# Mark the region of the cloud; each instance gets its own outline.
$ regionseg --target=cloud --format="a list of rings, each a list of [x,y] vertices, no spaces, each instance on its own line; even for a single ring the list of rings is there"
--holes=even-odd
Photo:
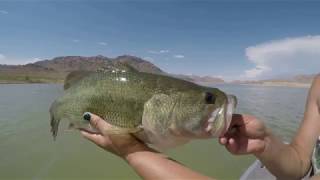
[[[163,53],[168,53],[170,51],[168,50],[161,50],[158,52]]]
[[[270,71],[271,69],[270,67],[266,66],[257,65],[255,68],[251,69],[245,71],[245,77],[250,78],[255,78],[266,72]]]
[[[4,10],[0,10],[0,14],[9,14],[9,12]]]
[[[186,57],[184,55],[178,54],[179,55],[175,55],[172,57],[180,59]]]
[[[75,39],[71,40],[75,43],[77,43],[81,41],[78,39]]]
[[[148,53],[155,54],[162,54],[169,53],[169,50],[165,49],[163,50],[156,51],[152,50],[148,51]]]
[[[268,42],[260,44],[246,48],[246,56],[250,62],[254,64],[255,67],[244,71],[244,78],[253,79],[270,77],[274,75],[293,74],[308,74],[315,73],[320,71],[320,35],[316,36],[305,36],[301,37],[289,38],[273,41]]]
[[[104,46],[108,45],[108,43],[104,42],[98,42],[99,45]]]
[[[146,57],[142,58],[150,62],[154,62],[154,59],[151,57]]]
[[[8,57],[3,54],[0,54],[0,64],[16,65],[20,64],[24,64],[31,63],[41,60],[41,58],[16,58]]]
[[[32,58],[33,63],[34,62],[39,61],[42,59],[37,57],[36,58]]]

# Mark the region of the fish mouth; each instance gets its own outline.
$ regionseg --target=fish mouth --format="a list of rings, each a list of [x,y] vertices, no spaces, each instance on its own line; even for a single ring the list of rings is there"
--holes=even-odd
[[[234,112],[237,105],[237,100],[236,96],[232,95],[227,95],[227,101],[225,115],[226,120],[225,123],[224,130],[221,135],[224,135],[227,131],[228,130],[232,120],[233,111]]]
[[[232,119],[232,115],[237,105],[237,100],[235,96],[233,95],[227,95],[227,99],[225,104],[221,107],[214,110],[210,115],[210,116],[206,122],[205,131],[210,134],[211,137],[219,137],[225,134],[227,131],[230,125]]]

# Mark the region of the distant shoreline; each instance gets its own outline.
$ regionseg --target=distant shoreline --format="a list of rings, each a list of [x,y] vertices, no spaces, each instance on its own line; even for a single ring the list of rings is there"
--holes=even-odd
[[[235,85],[252,86],[269,87],[281,87],[298,88],[310,88],[311,84],[307,83],[289,82],[272,82],[254,83],[227,83],[229,82],[221,83],[207,83],[195,82],[195,83],[200,85],[207,86],[224,85]]]
[[[41,81],[28,82],[26,81],[5,81],[1,80],[3,81],[0,80],[0,84],[62,84],[65,82],[60,82],[54,81],[50,82],[50,81],[45,82]]]
[[[300,88],[310,88],[311,86],[311,84],[302,83],[290,82],[265,82],[263,83],[240,83],[237,85],[249,85],[254,86],[271,87],[283,87]],[[229,83],[232,84],[238,84],[236,83]]]

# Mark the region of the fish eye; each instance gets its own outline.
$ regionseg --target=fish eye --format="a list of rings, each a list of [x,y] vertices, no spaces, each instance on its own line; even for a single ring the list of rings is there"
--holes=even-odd
[[[205,95],[205,100],[206,104],[214,104],[216,99],[214,95],[215,94],[213,94],[210,92],[206,92]]]

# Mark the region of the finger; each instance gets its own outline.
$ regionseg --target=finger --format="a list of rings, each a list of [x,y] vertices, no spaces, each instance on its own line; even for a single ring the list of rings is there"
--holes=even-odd
[[[263,122],[258,120],[256,117],[249,115],[234,114],[232,120],[230,127],[226,133],[225,136],[227,137],[244,136],[248,136],[252,138],[258,138],[264,135],[265,131]]]
[[[232,116],[232,120],[230,126],[239,125],[243,125],[244,123],[243,119],[243,115],[241,114],[233,114]]]
[[[226,131],[225,136],[230,137],[234,135],[237,131],[238,128],[244,125],[244,120],[242,115],[240,114],[233,114],[232,117],[232,119],[228,129],[227,128],[227,133]]]
[[[219,137],[219,142],[221,145],[225,145],[227,142],[228,141],[226,137],[221,137],[220,139]]]
[[[234,144],[235,142],[236,141],[232,138],[231,137],[228,141],[229,144]]]
[[[245,134],[250,137],[253,138],[259,138],[265,135],[266,131],[264,123],[260,120],[258,120],[255,116],[249,115],[242,115],[243,121],[243,126],[240,126],[239,129],[241,134]]]
[[[81,131],[82,136],[96,144],[102,146],[107,143],[108,143],[109,139],[106,137],[104,137],[100,134],[94,134],[84,131],[81,130],[80,133]]]
[[[247,120],[248,122],[246,126],[245,131],[248,135],[249,136],[255,138],[261,138],[267,135],[267,131],[266,127],[262,121],[256,119],[252,119],[252,118]]]
[[[257,120],[255,116],[244,114],[233,114],[231,123],[230,124],[231,127],[236,126],[244,126],[246,123]]]
[[[226,147],[230,152],[234,154],[238,154],[238,146],[236,142],[233,138],[230,138],[227,143],[226,146]]]
[[[259,140],[250,140],[248,143],[248,145],[246,151],[246,152],[251,153],[260,153],[264,151],[265,147],[265,143],[263,141]]]
[[[83,114],[83,117],[84,119],[89,121],[91,126],[95,128],[100,132],[102,133],[103,132],[107,132],[105,131],[111,128],[111,125],[109,124],[104,120],[98,116],[89,112],[87,112]]]

